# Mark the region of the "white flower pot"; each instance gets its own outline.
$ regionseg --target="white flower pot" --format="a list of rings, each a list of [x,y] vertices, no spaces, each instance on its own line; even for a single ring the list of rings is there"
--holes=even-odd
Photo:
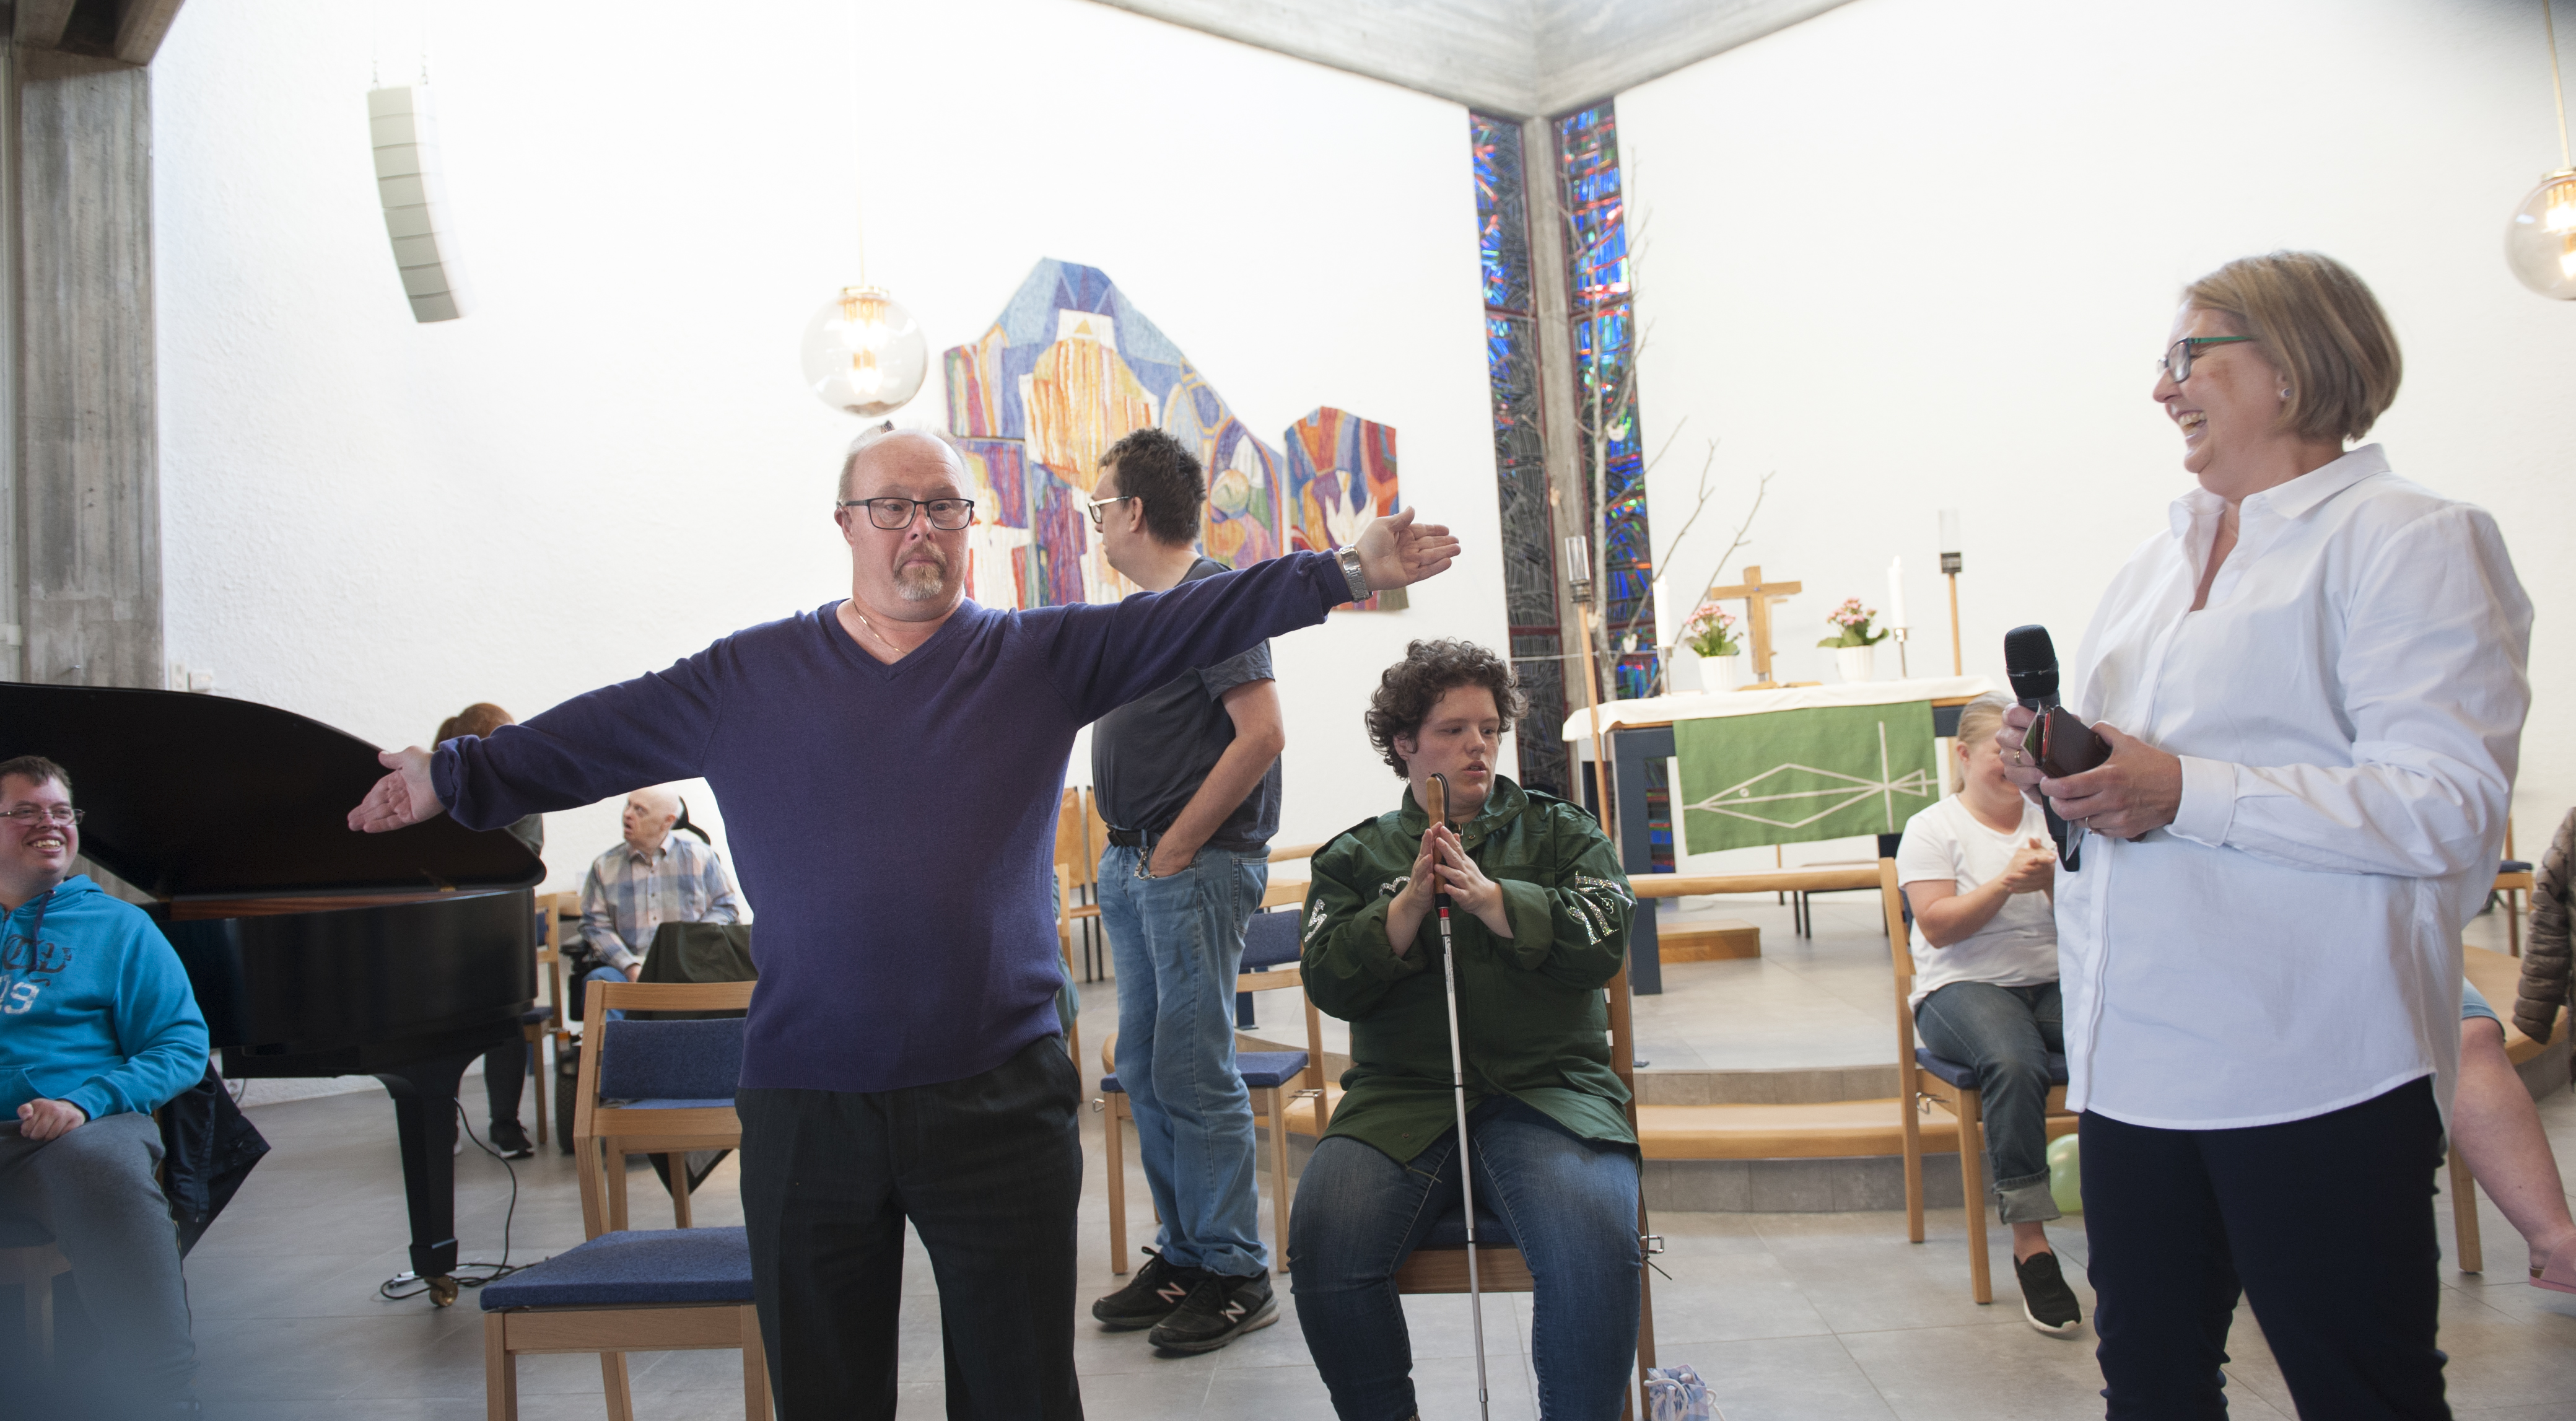
[[[1868,682],[1876,679],[1875,672],[1876,646],[1860,646],[1836,648],[1837,666],[1843,682]]]
[[[1745,665],[1747,658],[1742,653],[1732,655],[1702,659],[1701,677],[1704,689],[1715,691],[1731,691],[1745,684],[1747,680]],[[1712,678],[1711,667],[1715,668]]]

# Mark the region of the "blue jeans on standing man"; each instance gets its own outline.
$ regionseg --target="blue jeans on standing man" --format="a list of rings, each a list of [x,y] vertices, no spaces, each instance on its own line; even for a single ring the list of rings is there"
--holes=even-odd
[[[1627,1146],[1585,1140],[1534,1108],[1506,1095],[1479,1101],[1468,1117],[1477,1212],[1498,1217],[1534,1273],[1531,1361],[1538,1385],[1540,1414],[1552,1421],[1613,1421],[1624,1404],[1640,1319],[1639,1163]],[[1292,1288],[1307,1345],[1343,1421],[1402,1421],[1417,1414],[1409,1336],[1393,1276],[1403,1262],[1462,1200],[1454,1126],[1406,1165],[1358,1139],[1329,1136],[1320,1143],[1299,1183],[1290,1229]]]
[[[1140,876],[1152,848],[1110,847],[1103,855],[1098,882],[1100,917],[1110,943],[1120,1004],[1115,1073],[1130,1099],[1139,1151],[1161,1226],[1158,1248],[1167,1263],[1233,1277],[1254,1276],[1269,1264],[1258,1235],[1257,1158],[1251,1102],[1235,1061],[1234,999],[1247,919],[1258,905],[1268,879],[1267,853],[1203,847],[1185,870],[1160,879]]]
[[[1915,1013],[1921,1043],[1939,1057],[1976,1069],[1987,1142],[2004,1223],[2041,1223],[2062,1217],[2051,1193],[2046,1155],[2045,1112],[2051,1085],[2048,1054],[2063,1051],[2062,1008],[2058,983],[2006,987],[1982,982],[1952,982],[1927,996]]]

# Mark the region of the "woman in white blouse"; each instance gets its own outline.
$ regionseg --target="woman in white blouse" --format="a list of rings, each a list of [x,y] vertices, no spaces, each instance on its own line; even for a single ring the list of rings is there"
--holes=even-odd
[[[2430,1205],[2459,1042],[2461,931],[2492,885],[2527,704],[2528,605],[2492,517],[2397,477],[2376,444],[2351,449],[2395,397],[2401,358],[2379,303],[2351,271],[2316,253],[2276,253],[2232,262],[2187,287],[2153,393],[2183,437],[2183,464],[2199,481],[2111,581],[2070,671],[2071,703],[2113,749],[2105,765],[2066,779],[2043,779],[2018,744],[2030,713],[2016,707],[2000,734],[2015,782],[2048,794],[2061,816],[2090,828],[2079,871],[2059,875],[2056,892],[2071,1106],[2080,1110],[2095,1326],[2111,1417],[2221,1414],[2225,1336],[2240,1289],[2250,1298],[2301,1414],[2342,1418],[2447,1416],[2436,1333],[2438,1248]]]

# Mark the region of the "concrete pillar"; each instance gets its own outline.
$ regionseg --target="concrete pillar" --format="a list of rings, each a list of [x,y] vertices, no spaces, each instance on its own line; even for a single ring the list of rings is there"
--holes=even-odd
[[[18,617],[24,631],[23,679],[48,683],[156,687],[164,684],[151,219],[151,108],[148,70],[103,59],[21,48],[16,54],[14,212],[15,317],[14,396]]]

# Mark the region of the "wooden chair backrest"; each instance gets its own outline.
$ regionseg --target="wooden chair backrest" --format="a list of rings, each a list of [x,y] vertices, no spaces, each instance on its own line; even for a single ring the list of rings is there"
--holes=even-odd
[[[584,1020],[592,1026],[583,1033],[573,1127],[576,1157],[581,1166],[581,1191],[586,1237],[595,1238],[608,1229],[609,1210],[602,1177],[591,1165],[594,1140],[613,1168],[624,1169],[624,1155],[636,1153],[674,1154],[740,1147],[741,1125],[734,1105],[664,1109],[626,1109],[602,1104],[598,1093],[608,1011],[746,1011],[758,983],[616,983],[588,982]]]
[[[1303,993],[1302,967],[1296,963],[1285,963],[1268,969],[1238,972],[1236,989],[1237,993],[1257,993],[1295,988],[1299,989],[1304,1015],[1305,1045],[1314,1084],[1320,1085],[1325,1081],[1324,1056],[1321,1045],[1320,1015],[1311,997]]]
[[[1900,1083],[1910,1081],[1915,1067],[1914,1022],[1909,1001],[1916,969],[1910,946],[1910,932],[1895,860],[1891,856],[1878,859],[1881,898],[1894,969],[1894,992]]]

